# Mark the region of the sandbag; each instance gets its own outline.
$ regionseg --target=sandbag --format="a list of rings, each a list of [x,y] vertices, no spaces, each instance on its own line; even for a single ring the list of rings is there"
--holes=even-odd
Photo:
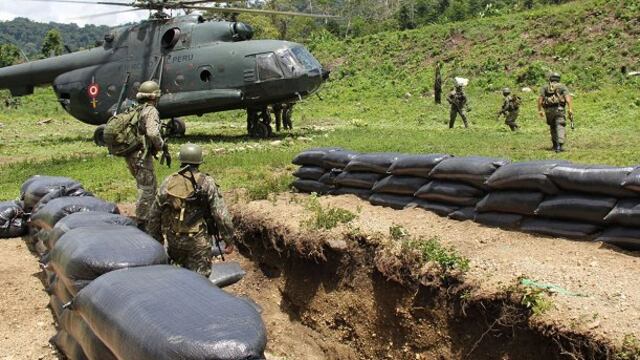
[[[119,359],[218,359],[222,360],[243,359],[264,359],[264,351],[266,344],[266,331],[259,313],[245,301],[227,293],[210,283],[208,279],[191,271],[167,265],[158,265],[120,270],[108,273],[98,278],[80,292],[73,301],[72,309],[78,312],[94,332]]]
[[[54,227],[49,233],[45,243],[49,250],[53,248],[58,239],[67,232],[72,229],[84,227],[93,227],[101,225],[138,226],[133,219],[122,215],[103,212],[88,211],[86,212],[79,212],[71,214],[58,221]]]
[[[560,191],[555,184],[547,177],[546,173],[554,167],[560,164],[568,164],[568,161],[558,160],[542,160],[540,161],[535,161],[505,164],[496,170],[488,179],[485,184],[492,189],[536,190],[548,194],[556,194]]]
[[[429,181],[425,178],[410,176],[401,176],[391,175],[383,178],[374,184],[372,191],[376,193],[383,193],[403,195],[412,195],[416,192]]]
[[[636,167],[635,169],[628,174],[622,182],[621,184],[623,188],[636,192],[640,192],[640,167]]]
[[[52,343],[65,355],[68,360],[89,360],[84,353],[78,342],[65,331],[61,330],[52,338]]]
[[[305,150],[294,157],[292,163],[302,166],[305,165],[317,166],[322,167],[322,160],[327,153],[331,151],[339,150],[339,148],[315,148],[313,149]]]
[[[426,178],[428,178],[432,169],[443,160],[451,157],[451,155],[441,154],[427,154],[423,155],[405,155],[401,156],[389,167],[388,172],[393,175],[416,176]]]
[[[162,244],[137,228],[112,225],[100,225],[94,227],[77,228],[69,231],[61,237],[51,251],[48,266],[55,271],[59,280],[63,281],[70,293],[74,295],[89,283],[101,275],[118,269],[168,263],[168,259]]]
[[[544,198],[544,194],[539,192],[515,191],[496,191],[490,193],[477,203],[476,209],[479,213],[488,212],[497,212],[518,214],[525,215],[533,215]]]
[[[24,206],[25,212],[31,212],[32,208],[36,205],[41,198],[51,191],[59,189],[63,187],[68,188],[82,186],[79,182],[73,179],[67,177],[47,176],[41,176],[37,175],[30,178],[21,186],[21,198],[24,202]]]
[[[568,219],[599,224],[604,223],[604,219],[616,204],[617,199],[612,197],[596,196],[577,194],[568,194],[564,195],[557,195],[544,200],[538,207],[534,213],[539,216],[556,219]]]
[[[49,306],[53,314],[56,321],[59,321],[64,310],[63,306],[64,304],[60,299],[55,296],[55,295],[51,294],[50,297]]]
[[[318,181],[328,186],[333,187],[335,184],[336,186],[335,181],[337,177],[342,171],[337,169],[334,169],[327,171],[323,176],[318,179]]]
[[[39,200],[35,206],[33,207],[32,212],[37,212],[40,208],[44,207],[47,203],[56,198],[65,197],[93,196],[93,194],[87,191],[79,184],[69,187],[63,187],[51,190]]]
[[[413,208],[415,207],[424,209],[435,213],[440,216],[447,216],[451,213],[458,210],[460,208],[454,205],[448,204],[439,203],[415,198],[412,202],[408,204],[406,208]]]
[[[438,165],[437,164],[429,174],[430,178],[464,182],[479,188],[484,189],[485,187],[484,183],[494,172],[498,168],[509,163],[509,161],[504,159],[487,157],[453,157],[442,160]]]
[[[292,184],[292,186],[301,192],[306,193],[312,193],[323,194],[327,193],[330,189],[330,187],[323,183],[318,181],[311,180],[297,179]]]
[[[433,180],[422,187],[415,193],[415,197],[426,200],[463,206],[475,206],[484,194],[483,191],[473,186],[457,182],[437,180]]]
[[[477,215],[477,213],[475,209],[475,207],[464,207],[449,214],[448,217],[451,219],[459,221],[474,220]]]
[[[634,192],[626,189],[621,185],[633,168],[625,168],[596,165],[560,165],[553,168],[548,171],[548,177],[561,189],[568,191],[586,192],[592,194],[599,194],[617,197],[627,197],[638,196]]]
[[[318,180],[325,174],[326,170],[323,168],[315,166],[310,166],[306,165],[308,166],[303,166],[296,170],[293,175],[298,178],[302,179],[313,180]]]
[[[377,173],[367,172],[341,172],[335,179],[335,183],[337,186],[350,187],[360,188],[364,189],[371,190],[377,181],[381,179],[383,175]]]
[[[88,211],[95,211],[119,214],[119,209],[115,204],[106,202],[100,199],[93,197],[85,196],[83,197],[63,197],[52,200],[31,215],[31,227],[48,230],[52,229],[59,220],[72,213]]]
[[[369,172],[381,174],[386,174],[391,165],[401,156],[401,154],[395,153],[370,153],[366,154],[359,154],[352,160],[349,163],[345,168],[346,171],[353,172]]]
[[[636,228],[622,227],[612,227],[604,230],[595,240],[601,242],[617,246],[623,249],[631,251],[640,251],[640,229]]]
[[[53,276],[46,289],[49,294],[55,296],[63,305],[71,301],[73,297],[66,287],[63,282],[59,280],[57,276]]]
[[[494,212],[485,212],[483,213],[478,213],[475,217],[475,221],[486,226],[497,227],[505,229],[517,229],[519,226],[524,216],[518,214],[514,214]]]
[[[591,237],[600,230],[599,226],[593,224],[581,222],[561,220],[544,219],[534,218],[525,218],[522,222],[520,228],[522,231],[547,235],[557,237],[561,237],[577,239],[587,239]]]
[[[640,199],[620,199],[617,203],[611,212],[604,218],[605,222],[615,224],[632,227],[640,227]]]
[[[346,195],[348,194],[357,196],[362,199],[368,200],[372,193],[370,190],[366,189],[357,188],[349,187],[338,187],[330,191],[331,196],[332,195]]]
[[[344,169],[350,161],[354,159],[359,154],[355,152],[344,150],[337,150],[326,153],[322,160],[322,165],[324,168],[329,170],[334,169]]]
[[[19,237],[25,235],[27,231],[26,220],[24,212],[20,202],[14,201],[6,201],[4,202],[0,202],[0,238],[10,238]]]
[[[69,309],[64,309],[59,320],[60,329],[69,334],[80,346],[86,357],[91,360],[116,360],[116,358],[110,350],[106,346],[93,332],[80,315]]]
[[[212,270],[209,279],[213,284],[221,288],[228,286],[235,283],[239,281],[246,275],[246,271],[243,270],[238,262],[232,261],[226,261],[221,263],[214,263],[212,266]]]
[[[405,207],[415,199],[411,196],[389,194],[379,193],[374,193],[369,199],[370,203],[374,205],[389,207],[399,210]]]

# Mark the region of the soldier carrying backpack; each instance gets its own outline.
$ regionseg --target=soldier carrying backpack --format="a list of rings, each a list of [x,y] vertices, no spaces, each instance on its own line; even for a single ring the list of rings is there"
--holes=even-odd
[[[551,137],[554,151],[559,152],[564,151],[566,119],[565,109],[568,107],[569,116],[573,117],[573,99],[566,86],[560,83],[560,74],[554,72],[549,77],[549,83],[542,88],[538,100],[538,110],[540,117],[545,118],[550,128]]]
[[[504,88],[502,91],[504,98],[503,104],[501,109],[498,113],[498,120],[501,115],[505,115],[505,124],[509,126],[512,131],[516,131],[519,127],[516,123],[519,113],[519,109],[522,101],[520,97],[514,94],[512,94],[510,88]]]
[[[140,105],[114,116],[107,122],[104,132],[104,140],[111,154],[125,158],[129,171],[135,179],[138,191],[138,196],[136,204],[136,217],[140,228],[144,229],[148,220],[148,213],[151,205],[154,201],[157,187],[153,161],[155,154],[166,149],[166,145],[161,136],[161,125],[158,111],[155,107],[161,94],[159,86],[155,81],[146,81],[140,85],[139,90],[136,97]]]

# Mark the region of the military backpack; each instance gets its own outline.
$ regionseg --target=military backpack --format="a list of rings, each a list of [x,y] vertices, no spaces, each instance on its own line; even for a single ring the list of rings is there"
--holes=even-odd
[[[105,127],[103,136],[105,144],[111,154],[125,157],[141,149],[144,143],[144,137],[138,131],[141,106],[129,108],[127,111],[112,116],[108,121]]]

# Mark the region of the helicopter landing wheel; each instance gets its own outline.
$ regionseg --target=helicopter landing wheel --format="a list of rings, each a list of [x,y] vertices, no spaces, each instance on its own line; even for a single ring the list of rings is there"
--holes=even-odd
[[[99,125],[95,130],[93,136],[93,140],[96,145],[100,147],[102,147],[106,146],[106,144],[104,140],[104,130],[106,126],[107,125]]]
[[[264,139],[270,137],[272,130],[270,126],[261,122],[257,122],[253,128],[253,134],[252,136],[257,138]]]
[[[169,137],[182,137],[185,135],[186,131],[186,125],[184,121],[180,118],[172,118],[167,124],[167,129]]]

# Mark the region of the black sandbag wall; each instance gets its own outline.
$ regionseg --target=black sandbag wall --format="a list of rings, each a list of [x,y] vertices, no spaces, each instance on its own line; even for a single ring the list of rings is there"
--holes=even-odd
[[[355,154],[343,149],[330,148],[309,150],[298,155],[298,159],[313,156],[313,162],[322,165],[325,177],[335,173],[333,187],[319,192],[337,195],[354,194],[375,204],[399,209],[417,207],[457,220],[472,220],[484,225],[574,239],[602,241],[629,250],[640,250],[640,168],[572,164],[563,160],[549,160],[511,163],[505,159],[473,156],[459,157],[443,154],[399,154],[377,153],[352,155],[350,161],[344,166],[333,168],[322,160],[334,152]],[[310,187],[301,187],[294,185],[300,192],[316,192]],[[295,164],[302,165],[299,160]]]
[[[20,198],[29,202],[28,213],[20,201],[0,203],[0,227],[9,224],[5,233],[22,234],[33,252],[41,256],[40,261],[45,274],[45,287],[50,296],[50,306],[57,323],[58,333],[50,341],[70,360],[89,359],[93,360],[182,358],[187,359],[264,359],[263,351],[266,345],[266,332],[261,318],[255,306],[220,289],[208,279],[190,271],[167,265],[169,260],[163,245],[136,227],[134,220],[119,214],[117,206],[97,198],[86,192],[78,182],[70,178],[35,176],[26,181],[22,186]],[[40,246],[34,250],[34,238]],[[122,316],[124,309],[132,314]],[[175,316],[167,322],[168,315]],[[170,339],[180,338],[179,343]],[[113,272],[120,275],[110,277]]]

